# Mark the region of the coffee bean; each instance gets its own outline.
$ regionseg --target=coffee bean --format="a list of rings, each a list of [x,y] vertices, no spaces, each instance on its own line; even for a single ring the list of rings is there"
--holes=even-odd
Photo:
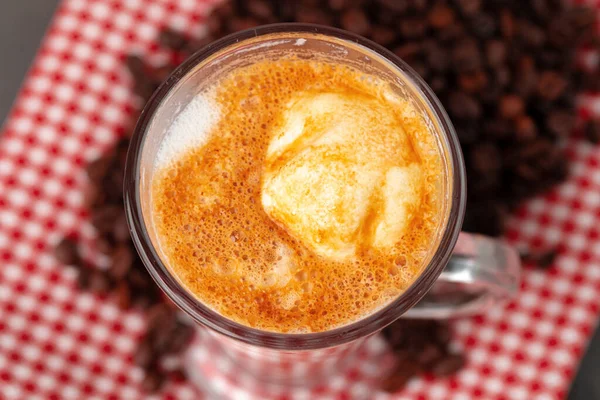
[[[499,114],[502,118],[509,119],[513,119],[519,116],[523,113],[525,108],[525,104],[523,100],[520,96],[513,94],[506,94],[500,99],[499,110]]]
[[[584,129],[586,139],[590,142],[594,144],[599,144],[600,142],[600,122],[596,120],[590,120],[586,125]]]
[[[484,122],[483,129],[485,136],[489,136],[492,140],[501,140],[509,138],[513,134],[514,130],[512,121],[510,121],[500,118],[493,118]]]
[[[281,0],[274,2],[276,14],[279,19],[279,21],[284,22],[290,22],[295,20],[295,17],[299,4],[300,3],[293,0]]]
[[[236,1],[223,1],[216,7],[212,11],[211,16],[220,18],[227,19],[233,16],[242,14],[244,12],[240,6],[240,2]]]
[[[519,39],[527,46],[536,49],[542,47],[546,40],[546,35],[544,31],[538,26],[532,23],[522,20],[520,20],[518,24]]]
[[[403,18],[399,23],[399,27],[398,27],[403,38],[408,39],[416,39],[420,38],[424,36],[427,29],[426,21],[421,18]]]
[[[150,392],[155,392],[160,389],[163,385],[165,381],[165,375],[156,369],[151,369],[146,371],[141,385],[143,390]]]
[[[401,14],[407,11],[410,7],[411,0],[376,0],[376,2],[383,6],[384,11],[393,15],[396,14]]]
[[[568,46],[575,41],[576,31],[574,26],[570,24],[567,18],[563,15],[559,15],[554,17],[549,26],[548,38],[551,44],[558,48],[564,48]]]
[[[514,16],[510,10],[505,9],[500,12],[500,29],[503,36],[507,39],[512,39],[516,32],[516,22]]]
[[[106,174],[109,169],[113,161],[113,158],[109,156],[104,156],[97,159],[89,164],[86,169],[87,174],[92,183],[97,185]]]
[[[410,65],[420,77],[426,80],[428,79],[430,73],[429,66],[424,62],[420,60],[409,60]]]
[[[146,100],[150,97],[158,85],[149,73],[144,61],[138,56],[131,55],[126,58],[126,64],[130,72],[134,79],[134,92],[139,96]]]
[[[426,370],[430,368],[432,364],[439,360],[443,355],[439,347],[435,344],[427,344],[423,349],[417,356],[417,362]]]
[[[152,345],[150,336],[146,335],[136,349],[133,359],[135,364],[140,367],[144,369],[148,368],[150,365],[154,363],[156,359],[156,355]]]
[[[455,69],[460,72],[471,72],[480,68],[481,66],[481,54],[476,41],[472,39],[464,39],[455,45],[452,52],[452,61]]]
[[[185,349],[190,342],[194,334],[194,328],[189,325],[182,323],[178,322],[174,330],[172,331],[170,340],[166,350],[169,353],[179,353]]]
[[[476,14],[480,11],[481,7],[481,0],[455,0],[459,9],[462,14],[466,16],[470,16]]]
[[[95,242],[96,247],[98,251],[99,251],[103,254],[108,255],[112,253],[113,251],[113,244],[111,240],[105,236],[100,236]]]
[[[463,39],[466,33],[464,25],[461,23],[455,23],[445,28],[435,31],[435,35],[439,41],[443,44],[450,46],[454,45],[457,40]]]
[[[476,142],[480,137],[479,126],[471,121],[465,121],[467,122],[462,122],[456,126],[457,134],[460,141],[462,145],[468,145]]]
[[[558,110],[556,111],[552,111],[548,117],[547,124],[548,131],[553,135],[559,137],[567,137],[571,132],[575,124],[575,117],[571,112],[563,110]]]
[[[395,48],[393,51],[396,55],[405,61],[411,60],[419,54],[421,53],[421,46],[417,43],[409,43]]]
[[[144,62],[140,56],[134,55],[128,55],[126,58],[126,65],[130,73],[137,79],[143,78],[145,71],[145,66]]]
[[[458,79],[460,88],[464,91],[468,93],[474,93],[479,92],[483,90],[487,87],[488,83],[488,77],[486,73],[482,70],[478,70],[473,72],[460,74]]]
[[[489,14],[480,12],[472,16],[470,20],[470,24],[472,33],[477,37],[481,39],[487,39],[491,37],[495,34],[497,27],[496,18]]]
[[[537,267],[541,269],[546,269],[553,266],[558,255],[558,249],[552,249],[536,254],[527,253],[522,255],[523,262],[533,264]]]
[[[152,329],[165,321],[169,323],[175,319],[175,314],[170,306],[166,304],[162,303],[156,305],[149,309],[146,315],[147,321],[148,326]]]
[[[479,143],[472,147],[470,153],[470,165],[472,166],[473,170],[485,176],[489,176],[490,174],[494,174],[500,170],[502,166],[501,156],[497,146],[489,142]]]
[[[468,232],[477,232],[485,235],[494,236],[500,235],[504,230],[506,218],[506,212],[504,207],[499,202],[492,200],[488,202],[483,203],[472,202],[469,207],[470,207],[469,214],[465,215],[465,219],[463,229]]]
[[[387,377],[383,381],[381,384],[382,391],[383,390],[391,393],[396,392],[403,388],[409,381],[413,377],[419,374],[420,371],[416,365],[412,363],[406,363],[400,362],[398,367]]]
[[[182,368],[177,368],[169,372],[169,376],[173,381],[178,382],[183,382],[187,380],[187,375],[186,371]]]
[[[537,85],[537,89],[538,95],[542,98],[546,100],[553,101],[557,99],[562,95],[568,84],[565,78],[558,73],[554,71],[543,71],[540,76]]]
[[[600,68],[595,71],[583,71],[581,79],[582,80],[581,89],[583,91],[591,91],[593,92],[600,91]]]
[[[127,274],[127,278],[133,290],[132,291],[134,295],[141,292],[145,290],[149,290],[154,287],[154,283],[143,268],[135,267],[135,262],[132,267]]]
[[[524,163],[517,165],[514,169],[515,175],[525,181],[530,182],[534,181],[538,179],[540,175],[539,170],[531,165]]]
[[[405,329],[396,323],[391,325],[387,328],[383,330],[383,334],[386,338],[387,342],[393,350],[396,350],[402,348],[406,340],[407,334],[405,333]]]
[[[482,111],[480,104],[471,96],[463,92],[457,91],[451,94],[448,103],[449,111],[455,118],[460,119],[475,119],[480,117]]]
[[[152,78],[155,83],[157,88],[160,84],[166,80],[173,70],[173,66],[169,64],[165,64],[155,67],[151,68],[148,73]]]
[[[447,51],[441,46],[434,42],[430,42],[424,47],[425,57],[426,64],[433,70],[437,72],[446,72],[450,65],[449,55]]]
[[[235,17],[228,21],[228,27],[234,32],[240,31],[253,28],[260,25],[260,21],[254,18],[248,17],[245,18],[241,17]]]
[[[537,134],[537,128],[532,118],[525,115],[520,115],[515,121],[515,131],[517,140],[523,142],[530,141],[536,138]]]
[[[544,49],[536,54],[536,59],[540,67],[544,68],[560,70],[564,68],[569,68],[570,63],[568,59],[571,57],[563,52],[556,51],[555,49]]]
[[[436,75],[438,76],[431,77],[429,80],[429,85],[433,91],[437,93],[441,93],[445,92],[447,85],[447,81],[445,77],[440,75]]]
[[[439,360],[432,369],[433,374],[437,376],[442,377],[448,376],[454,374],[460,370],[465,364],[465,359],[463,355],[457,354],[451,354]]]
[[[503,41],[497,39],[486,41],[486,59],[488,64],[492,67],[496,67],[501,66],[505,62],[507,54],[506,45]]]
[[[582,40],[587,41],[591,39],[597,39],[598,37],[595,30],[596,24],[596,15],[587,8],[579,6],[575,6],[566,10],[563,14],[563,17],[567,20],[569,25],[572,26],[575,33],[575,40],[578,41]]]
[[[370,24],[364,12],[360,9],[354,8],[355,9],[350,9],[344,12],[341,17],[341,24],[344,29],[351,31],[360,35],[365,35],[369,32]]]
[[[101,233],[111,232],[113,228],[115,222],[119,216],[122,212],[122,207],[115,205],[106,205],[92,210],[91,215],[92,225]]]
[[[510,84],[511,80],[511,73],[509,69],[505,66],[501,66],[494,69],[492,73],[493,81],[498,87],[502,89],[506,88]]]
[[[304,5],[311,8],[315,8],[320,7],[323,0],[303,0],[302,3]],[[356,6],[360,6],[363,1],[364,0],[354,0]],[[247,0],[238,0],[243,2]]]
[[[246,3],[246,7],[249,13],[253,16],[264,21],[269,22],[273,17],[274,12],[271,5],[268,1],[264,0],[251,0]]]
[[[432,327],[434,331],[432,333],[436,339],[436,343],[439,345],[445,346],[449,344],[452,337],[451,331],[449,325],[444,323],[438,323]]]
[[[107,294],[110,290],[112,286],[112,283],[110,278],[106,272],[99,270],[95,268],[88,268],[89,272],[87,279],[87,284],[86,288],[95,293],[102,294]]]
[[[118,169],[113,169],[102,179],[100,187],[104,190],[107,195],[107,199],[111,204],[117,201],[120,203],[122,199],[123,175]],[[114,215],[111,214],[110,220],[112,221],[116,220],[117,216],[119,215],[120,211],[114,213]],[[95,211],[100,209],[98,208],[94,208]]]
[[[83,267],[79,269],[77,277],[77,285],[80,289],[84,290],[88,290],[90,289],[91,273],[91,269],[85,266],[83,266]]]
[[[131,306],[131,291],[129,285],[124,281],[117,283],[117,285],[114,293],[116,298],[116,302],[120,309],[125,310],[129,309]]]
[[[183,50],[188,44],[188,39],[184,35],[177,31],[170,29],[166,29],[160,32],[158,40],[161,45],[168,48],[172,50],[179,51]]]
[[[522,55],[518,62],[514,76],[515,76],[513,87],[516,92],[525,98],[529,98],[535,91],[537,87],[538,78],[538,74],[535,67],[535,60],[529,55]]]
[[[499,97],[501,96],[505,89],[496,82],[491,80],[488,85],[483,91],[479,92],[478,97],[482,104],[485,108],[486,112],[491,115],[491,110],[498,106],[497,105]]]
[[[127,222],[126,217],[124,211],[116,217],[112,231],[112,235],[115,241],[119,243],[124,243],[130,240],[129,228]]]
[[[431,10],[428,15],[428,21],[430,26],[436,29],[442,29],[452,24],[455,19],[455,15],[454,11],[450,6],[439,3],[434,6]]]
[[[214,37],[210,35],[207,35],[203,37],[202,38],[190,40],[187,45],[183,50],[186,54],[190,55],[203,48],[214,41],[215,41],[215,37]]]
[[[309,23],[323,25],[330,25],[332,21],[332,17],[320,9],[317,8],[299,7],[296,14],[296,21],[304,23]]]
[[[83,191],[83,203],[86,207],[90,208],[103,203],[106,201],[106,194],[102,191],[96,186],[92,184],[88,183],[89,184],[85,184]]]
[[[64,264],[72,266],[76,266],[80,261],[79,253],[78,252],[76,243],[72,240],[68,238],[65,238],[55,247],[54,254],[58,261]]]
[[[161,324],[155,326],[151,328],[150,334],[152,335],[152,340],[153,348],[156,352],[160,354],[164,354],[168,353],[172,345],[173,336],[176,328],[175,319],[167,321],[161,321]]]
[[[217,37],[221,36],[226,28],[224,22],[226,18],[219,15],[217,11],[220,8],[218,8],[206,19],[206,25],[207,31],[209,36],[213,37]],[[223,4],[229,4],[227,1]]]
[[[330,8],[334,11],[338,12],[343,10],[347,8],[351,5],[352,1],[350,0],[328,0],[329,9]]]
[[[112,264],[110,268],[110,274],[116,279],[122,279],[126,276],[130,269],[133,263],[133,256],[132,251],[130,246],[126,245],[120,245],[114,252],[112,256]]]
[[[551,16],[552,10],[550,4],[548,0],[531,0],[531,6],[536,16],[537,17],[542,20],[546,20]]]
[[[383,26],[373,26],[370,32],[370,38],[374,41],[384,46],[388,46],[393,43],[396,39],[396,34],[394,30]]]

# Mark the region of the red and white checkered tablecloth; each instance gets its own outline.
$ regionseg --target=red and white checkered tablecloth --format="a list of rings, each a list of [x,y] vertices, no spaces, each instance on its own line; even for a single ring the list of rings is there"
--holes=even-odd
[[[137,312],[122,312],[111,300],[77,290],[74,272],[57,263],[51,252],[59,239],[73,230],[91,241],[94,235],[83,206],[84,166],[110,146],[129,124],[137,104],[130,90],[132,80],[123,67],[124,54],[138,51],[157,63],[169,55],[160,52],[154,40],[161,27],[168,26],[198,35],[213,1],[199,0],[63,0],[0,138],[0,397],[4,399],[132,399],[147,398],[140,387],[142,371],[133,365],[132,355],[145,324]],[[468,366],[454,378],[439,380],[428,378],[413,381],[403,392],[389,397],[395,399],[549,399],[564,398],[600,311],[600,148],[578,140],[566,143],[574,172],[570,180],[544,197],[534,200],[521,209],[508,235],[511,242],[539,249],[558,245],[562,252],[553,268],[546,272],[526,270],[519,299],[482,317],[457,322],[456,345],[467,349]],[[381,349],[376,337],[365,345],[355,366],[317,393],[304,393],[304,398],[388,397],[367,391],[359,381],[377,369],[364,360]],[[189,384],[169,383],[157,398],[195,399],[205,397]],[[600,96],[582,99],[582,114],[600,114]],[[210,367],[210,352],[197,345],[193,357]],[[598,0],[587,2],[600,8]]]

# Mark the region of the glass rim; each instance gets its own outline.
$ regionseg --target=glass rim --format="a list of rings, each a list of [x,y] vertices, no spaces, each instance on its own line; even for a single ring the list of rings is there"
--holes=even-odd
[[[175,69],[153,94],[141,112],[130,142],[124,179],[124,204],[133,242],[145,266],[154,280],[172,301],[197,322],[223,335],[256,346],[285,350],[307,350],[331,347],[371,335],[393,322],[413,306],[426,294],[447,264],[461,229],[466,201],[466,183],[464,162],[456,133],[446,112],[434,93],[418,74],[396,55],[383,47],[356,34],[332,27],[300,23],[279,23],[257,27],[228,35],[200,49]],[[328,331],[309,333],[280,333],[252,328],[236,322],[211,309],[190,293],[179,283],[160,258],[150,239],[142,211],[140,190],[141,156],[149,126],[155,113],[174,87],[203,60],[230,46],[245,40],[276,33],[307,33],[327,36],[352,42],[372,51],[406,75],[432,112],[448,149],[449,166],[452,172],[452,192],[448,196],[451,203],[448,218],[438,246],[429,263],[407,289],[393,301],[364,318]]]

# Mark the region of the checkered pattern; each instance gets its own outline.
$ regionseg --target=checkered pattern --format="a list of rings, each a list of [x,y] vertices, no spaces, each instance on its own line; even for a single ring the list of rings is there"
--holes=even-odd
[[[163,25],[200,35],[203,21],[212,4],[208,0],[64,0],[55,18],[6,125],[0,142],[0,347],[0,397],[4,399],[112,399],[146,399],[140,387],[142,372],[132,364],[132,355],[145,325],[139,313],[120,311],[110,299],[80,292],[75,286],[75,273],[53,260],[52,248],[62,236],[74,231],[92,244],[94,235],[83,206],[84,164],[102,154],[129,125],[138,105],[130,92],[131,80],[123,67],[124,54],[137,51],[157,63],[169,57],[152,42]],[[571,181],[520,209],[508,236],[513,243],[538,248],[559,246],[562,252],[554,268],[546,272],[528,270],[525,274],[520,298],[481,317],[457,322],[457,346],[468,350],[468,366],[455,377],[443,380],[428,378],[413,381],[403,392],[390,396],[375,392],[371,383],[380,375],[385,346],[377,335],[363,342],[350,368],[309,392],[277,393],[280,398],[344,398],[366,397],[406,399],[467,399],[472,398],[551,399],[564,397],[600,310],[600,148],[576,140],[566,144],[574,168]],[[227,364],[205,331],[188,354],[188,365],[196,365],[197,377],[209,376],[215,387],[237,398],[266,397],[265,393],[250,394],[239,389],[248,384],[243,375],[232,381],[225,378],[222,370]],[[188,384],[170,383],[157,398],[197,399],[205,396]],[[582,100],[582,115],[600,114],[600,95]],[[598,57],[591,55],[587,61],[598,62]],[[98,257],[90,246],[89,257]]]
[[[277,350],[249,348],[246,344],[233,343],[232,339],[226,339],[201,327],[197,337],[186,357],[185,362],[188,373],[196,382],[211,382],[205,386],[210,389],[214,398],[225,399],[363,399],[374,397],[381,383],[381,378],[390,372],[394,364],[394,358],[382,337],[378,335],[333,348],[305,352],[293,351],[283,353]],[[303,382],[303,387],[292,389],[283,384],[285,378],[294,377],[296,384]],[[268,377],[271,381],[276,378],[279,384],[267,384],[256,379],[256,376]],[[327,377],[324,383],[322,377]]]

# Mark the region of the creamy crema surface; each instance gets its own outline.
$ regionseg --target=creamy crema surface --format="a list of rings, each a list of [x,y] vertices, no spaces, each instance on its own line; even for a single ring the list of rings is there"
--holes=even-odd
[[[162,257],[179,282],[202,302],[229,319],[254,328],[287,333],[320,332],[361,319],[395,299],[414,281],[430,258],[443,221],[442,202],[443,157],[435,135],[415,107],[386,80],[344,64],[315,57],[307,59],[289,55],[273,60],[263,59],[229,71],[196,96],[173,122],[159,151],[152,183],[151,211]]]

